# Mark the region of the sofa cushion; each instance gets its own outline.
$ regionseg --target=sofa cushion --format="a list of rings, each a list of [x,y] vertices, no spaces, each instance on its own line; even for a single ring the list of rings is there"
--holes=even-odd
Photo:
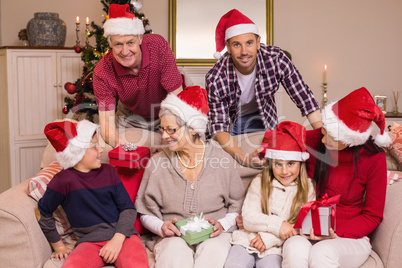
[[[402,176],[401,173],[400,173],[393,171],[388,170],[387,173],[387,185],[391,185],[396,182],[400,180],[402,180]]]
[[[55,161],[43,169],[36,175],[29,180],[28,187],[28,195],[38,202],[43,196],[46,190],[47,185],[54,176],[56,174],[62,170],[61,166],[59,165],[57,161]],[[62,240],[66,244],[73,244],[77,239],[72,230],[69,222],[63,209],[60,205],[53,214],[55,221],[56,228]],[[37,214],[39,215],[39,211]]]
[[[392,140],[392,142],[388,149],[389,153],[396,159],[399,165],[401,165],[402,163],[402,125],[395,123],[394,122],[389,133],[389,134]]]

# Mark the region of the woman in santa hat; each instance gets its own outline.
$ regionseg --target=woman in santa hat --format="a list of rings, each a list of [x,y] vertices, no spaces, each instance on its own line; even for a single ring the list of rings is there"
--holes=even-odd
[[[322,112],[323,129],[319,130],[308,131],[307,136],[308,149],[312,157],[308,161],[308,174],[317,182],[317,200],[326,194],[330,197],[340,195],[339,204],[336,205],[336,211],[335,228],[330,230],[329,236],[315,236],[313,228],[308,236],[303,235],[290,237],[283,245],[283,260],[282,267],[360,267],[369,257],[371,250],[369,235],[378,227],[382,220],[385,201],[387,178],[386,157],[381,147],[387,147],[391,141],[389,135],[385,131],[385,119],[383,113],[376,105],[370,93],[364,87],[354,91],[342,99],[326,106]],[[372,135],[372,121],[380,128],[380,132],[373,140]]]
[[[156,267],[194,267],[223,268],[230,246],[231,231],[237,226],[235,219],[240,212],[245,192],[244,186],[237,171],[235,160],[218,145],[214,146],[210,143],[202,140],[208,121],[207,114],[209,110],[207,100],[206,91],[198,86],[188,87],[178,95],[169,94],[161,104],[161,110],[159,114],[161,121],[160,130],[162,134],[162,142],[165,146],[162,151],[152,157],[148,163],[137,196],[135,205],[141,216],[141,221],[146,228],[155,234],[156,245],[153,250],[155,254]],[[210,238],[194,246],[190,246],[180,237],[181,233],[175,225],[176,222],[202,213],[213,227],[213,231]]]

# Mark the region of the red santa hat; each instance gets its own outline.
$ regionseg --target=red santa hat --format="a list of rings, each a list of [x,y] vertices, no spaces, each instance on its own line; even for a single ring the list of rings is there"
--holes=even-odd
[[[219,59],[221,56],[220,52],[225,48],[225,41],[235,36],[248,33],[253,33],[259,35],[258,30],[254,22],[247,17],[236,9],[232,9],[224,15],[221,18],[217,25],[215,34],[216,50],[214,54],[214,58]]]
[[[350,146],[355,146],[364,144],[369,138],[372,133],[373,128],[370,123],[374,122],[380,129],[380,134],[376,135],[375,142],[379,147],[386,147],[391,144],[391,139],[389,135],[385,130],[385,118],[383,113],[380,108],[376,105],[369,91],[364,87],[363,87],[352,92],[340,100],[329,104],[322,110],[322,120],[324,127],[329,135],[336,140]]]
[[[273,130],[266,130],[264,138],[267,141],[265,155],[266,158],[283,160],[304,161],[309,158],[309,154],[306,150],[305,141],[306,143],[306,131],[305,127],[297,123],[288,121],[283,121]]]
[[[63,169],[67,169],[73,167],[81,161],[84,156],[87,149],[94,134],[98,130],[99,126],[87,120],[82,120],[77,123],[70,121],[63,121],[50,123],[45,126],[44,133],[56,151],[56,158],[58,162]]]
[[[189,86],[177,95],[172,93],[168,94],[166,98],[162,101],[161,106],[162,109],[167,109],[169,110],[178,117],[185,121],[187,126],[192,127],[197,133],[201,134],[205,133],[208,120],[207,114],[209,110],[207,97],[206,90],[198,86]]]
[[[117,4],[111,4],[109,7],[109,17],[104,24],[104,37],[108,38],[107,37],[111,35],[144,35],[145,31],[143,23],[140,19],[136,18],[134,14],[130,10],[130,8],[128,4],[121,5]]]

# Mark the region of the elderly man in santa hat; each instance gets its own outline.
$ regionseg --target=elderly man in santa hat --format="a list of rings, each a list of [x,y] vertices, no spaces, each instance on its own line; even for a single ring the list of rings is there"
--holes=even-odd
[[[153,131],[157,130],[159,123],[158,114],[161,101],[171,92],[177,94],[182,91],[182,80],[181,75],[177,67],[174,55],[168,43],[162,36],[155,34],[144,34],[143,22],[132,13],[128,4],[123,5],[111,4],[109,8],[109,17],[104,24],[104,35],[107,39],[111,49],[96,66],[93,77],[94,92],[97,99],[100,122],[100,132],[106,142],[113,146],[124,143],[123,137],[119,137],[115,124],[116,117],[122,127],[136,127]]]
[[[237,10],[234,9],[222,16],[217,26],[215,39],[216,43],[216,52],[214,56],[220,59],[206,75],[206,89],[208,93],[210,129],[210,133],[224,148],[231,155],[241,164],[247,166],[261,166],[264,161],[258,158],[259,151],[257,150],[249,154],[242,151],[238,146],[235,140],[231,135],[235,135],[275,128],[278,123],[274,95],[282,84],[292,100],[300,110],[303,116],[307,116],[314,129],[322,126],[319,106],[308,86],[304,83],[300,74],[290,60],[280,48],[266,45],[260,42],[260,37],[256,25],[247,17]],[[227,52],[221,57],[220,53],[226,46]]]

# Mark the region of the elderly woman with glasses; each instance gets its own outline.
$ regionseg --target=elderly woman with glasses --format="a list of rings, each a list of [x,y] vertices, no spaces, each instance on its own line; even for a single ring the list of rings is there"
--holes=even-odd
[[[161,104],[160,115],[163,150],[151,158],[145,171],[135,204],[138,211],[141,215],[141,221],[146,228],[156,234],[156,244],[153,250],[155,254],[156,267],[223,267],[230,247],[231,231],[236,228],[236,216],[240,213],[245,192],[244,186],[237,171],[233,158],[222,149],[202,140],[206,129],[208,108],[206,91],[198,86],[188,87],[178,95],[169,94]],[[175,226],[176,222],[202,213],[209,223],[213,225],[213,231],[208,239],[200,243],[190,246],[181,237],[180,230]]]

